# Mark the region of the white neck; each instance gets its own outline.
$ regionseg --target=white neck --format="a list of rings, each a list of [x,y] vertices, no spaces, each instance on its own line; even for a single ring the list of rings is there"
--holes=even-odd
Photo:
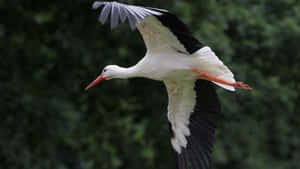
[[[153,73],[152,68],[153,70],[153,64],[149,64],[152,62],[149,62],[149,57],[147,57],[145,56],[144,58],[140,60],[137,64],[127,68],[121,67],[119,65],[113,77],[116,78],[124,79],[136,77],[140,77],[151,78],[151,77]]]
[[[138,75],[137,67],[135,66],[133,66],[128,68],[120,67],[119,66],[118,73],[116,76],[116,78],[124,79],[136,77],[140,77]]]

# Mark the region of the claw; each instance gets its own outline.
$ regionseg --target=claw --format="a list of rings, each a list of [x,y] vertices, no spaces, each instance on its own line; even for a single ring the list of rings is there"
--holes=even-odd
[[[238,82],[233,83],[233,87],[242,89],[247,90],[252,90],[252,88],[248,85],[242,82],[238,81]]]

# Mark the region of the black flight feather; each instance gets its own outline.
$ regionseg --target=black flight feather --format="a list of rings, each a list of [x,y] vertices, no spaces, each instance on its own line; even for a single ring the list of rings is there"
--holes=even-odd
[[[151,8],[151,9],[159,11],[164,14],[162,15],[155,16],[162,24],[170,29],[170,30],[178,39],[184,46],[187,51],[191,54],[203,47],[202,43],[192,36],[192,34],[189,30],[187,26],[175,15],[169,12],[161,11],[159,9]]]
[[[162,9],[148,7],[144,7],[124,4],[116,2],[107,2],[95,1],[92,8],[96,9],[102,6],[104,6],[102,10],[100,15],[99,20],[103,25],[108,19],[109,14],[111,14],[110,20],[111,24],[111,29],[115,28],[119,22],[119,17],[123,23],[128,17],[129,25],[133,31],[136,27],[136,23],[142,23],[148,16],[152,15],[154,16],[175,35],[180,42],[184,46],[186,50],[189,54],[193,54],[195,52],[199,49],[203,47],[203,46],[197,39],[193,37],[186,25],[173,14],[166,10]],[[181,53],[185,53],[180,51],[179,51]]]
[[[177,153],[178,159],[177,165],[178,169],[209,169],[211,161],[211,155],[213,146],[213,142],[215,130],[216,127],[213,121],[213,117],[215,114],[220,112],[220,104],[216,92],[212,83],[208,81],[200,80],[196,80],[194,89],[196,93],[196,104],[194,110],[190,116],[190,120],[189,127],[191,135],[186,137],[187,139],[187,147],[181,149],[181,153]]]

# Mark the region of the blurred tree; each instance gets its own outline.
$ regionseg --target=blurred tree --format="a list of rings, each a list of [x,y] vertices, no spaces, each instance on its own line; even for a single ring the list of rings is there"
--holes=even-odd
[[[109,81],[84,93],[84,87],[99,74],[105,64],[133,65],[144,55],[145,49],[142,39],[137,32],[131,32],[126,24],[112,31],[106,26],[101,26],[97,21],[99,12],[91,9],[92,1],[77,0],[27,1],[9,0],[11,1],[0,1],[0,45],[1,49],[0,76],[0,113],[0,168],[19,169],[105,169],[150,168],[163,169],[175,167],[174,158],[169,141],[169,134],[166,116],[167,96],[162,83],[144,79],[118,80]],[[213,160],[213,168],[220,169],[235,168],[251,169],[262,168],[287,169],[300,167],[300,134],[300,120],[297,115],[299,102],[300,80],[300,50],[297,46],[300,38],[300,1],[296,0],[247,0],[241,1],[213,0],[189,2],[181,0],[149,1],[130,0],[121,2],[169,9],[184,20],[198,39],[213,48],[221,59],[235,72],[237,79],[248,82],[255,89],[251,92],[238,91],[233,93],[218,89],[224,111],[219,118]]]

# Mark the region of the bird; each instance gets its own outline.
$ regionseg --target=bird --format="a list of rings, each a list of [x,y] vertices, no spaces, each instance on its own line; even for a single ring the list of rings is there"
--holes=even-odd
[[[146,78],[163,82],[166,88],[168,95],[168,108],[167,116],[170,130],[172,134],[170,141],[172,147],[176,155],[177,169],[208,169],[211,165],[211,156],[216,125],[212,118],[213,114],[220,113],[221,107],[215,88],[216,85],[229,91],[235,91],[236,88],[247,90],[253,90],[250,86],[240,81],[236,81],[233,74],[227,66],[220,60],[209,46],[204,45],[194,37],[188,28],[177,16],[165,9],[132,5],[116,2],[95,1],[92,8],[97,9],[102,8],[98,19],[100,23],[104,24],[110,20],[110,25],[111,29],[115,29],[120,22],[124,23],[127,19],[131,29],[139,31],[144,41],[147,50],[145,55],[137,64],[127,68],[116,65],[111,65],[105,66],[101,74],[91,83],[84,89],[87,90],[104,80],[136,78]]]

